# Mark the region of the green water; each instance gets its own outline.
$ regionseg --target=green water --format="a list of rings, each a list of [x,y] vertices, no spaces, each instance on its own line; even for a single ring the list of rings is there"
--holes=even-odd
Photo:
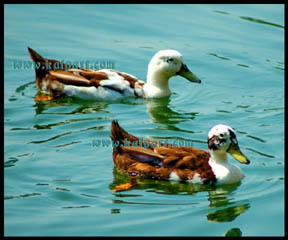
[[[4,235],[9,236],[164,236],[221,236],[226,233],[247,236],[284,236],[284,5],[206,5],[4,5]],[[95,146],[95,142],[110,141],[110,122],[116,118],[126,130],[137,136],[144,138],[191,141],[194,147],[207,149],[207,134],[210,127],[218,123],[228,124],[235,129],[240,146],[252,163],[247,166],[240,165],[246,177],[238,184],[215,187],[160,181],[140,180],[134,190],[114,194],[111,190],[115,185],[127,181],[127,177],[113,170],[112,146]],[[87,60],[91,62],[112,61],[118,70],[130,73],[145,81],[148,61],[160,49],[176,49],[182,53],[188,66],[202,81],[201,85],[191,83],[179,77],[171,78],[170,85],[173,94],[168,98],[156,100],[128,99],[116,102],[89,102],[65,98],[49,102],[35,103],[34,98],[36,91],[34,69],[15,66],[15,61],[20,62],[30,61],[27,50],[27,45],[36,50],[45,57],[75,61]]]

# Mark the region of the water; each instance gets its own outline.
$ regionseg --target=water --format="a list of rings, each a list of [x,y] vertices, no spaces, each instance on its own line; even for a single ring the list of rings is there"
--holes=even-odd
[[[275,236],[284,235],[284,5],[206,5],[5,5],[4,10],[4,157],[4,235],[9,236],[72,236],[221,236],[230,230],[244,236],[266,235]],[[111,146],[95,146],[96,142],[109,141],[111,119],[117,119],[126,130],[137,136],[145,138],[192,141],[194,147],[207,149],[206,139],[209,128],[218,123],[228,124],[235,129],[241,149],[251,160],[251,165],[241,167],[246,176],[239,184],[215,187],[200,186],[162,181],[139,180],[137,187],[130,191],[115,194],[111,190],[115,185],[127,181],[127,177],[113,170]],[[201,85],[191,83],[179,77],[171,79],[170,86],[173,93],[170,98],[155,100],[129,99],[117,102],[91,102],[75,100],[68,98],[42,103],[33,101],[36,91],[34,70],[30,68],[15,68],[15,61],[30,61],[27,50],[27,45],[46,57],[68,61],[113,62],[118,70],[130,73],[145,81],[148,61],[157,50],[170,48],[178,50],[183,54],[188,66],[202,81]]]

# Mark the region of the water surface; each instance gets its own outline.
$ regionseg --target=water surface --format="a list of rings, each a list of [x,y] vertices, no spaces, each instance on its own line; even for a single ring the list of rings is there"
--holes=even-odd
[[[222,236],[228,231],[245,236],[265,235],[276,236],[284,235],[284,5],[102,5],[4,5],[4,203],[4,235],[9,236],[164,236]],[[246,177],[239,183],[220,187],[201,186],[162,181],[139,180],[136,188],[130,191],[115,194],[111,190],[115,185],[127,181],[127,176],[118,173],[113,167],[111,146],[95,146],[95,143],[110,140],[110,122],[116,118],[126,130],[137,136],[145,138],[191,141],[194,147],[207,149],[206,139],[209,128],[218,123],[228,124],[234,128],[243,151],[251,160],[251,166],[241,166]],[[46,57],[68,61],[113,62],[118,70],[130,73],[145,81],[148,62],[156,51],[169,48],[180,51],[189,67],[202,81],[201,85],[191,83],[179,77],[170,80],[172,93],[171,97],[157,100],[128,99],[116,102],[84,101],[67,98],[46,102],[35,102],[34,97],[37,91],[35,84],[35,74],[33,68],[16,67],[15,63],[30,61],[27,50],[27,45]]]

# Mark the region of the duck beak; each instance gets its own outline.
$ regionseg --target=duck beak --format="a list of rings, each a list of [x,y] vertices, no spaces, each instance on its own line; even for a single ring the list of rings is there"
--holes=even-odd
[[[177,74],[185,78],[191,82],[200,83],[201,83],[201,80],[194,74],[189,70],[186,64],[182,63],[181,69],[180,70]]]
[[[248,164],[246,165],[250,164],[250,160],[242,153],[238,145],[238,144],[231,143],[230,148],[229,146],[228,152],[238,161],[243,164]]]

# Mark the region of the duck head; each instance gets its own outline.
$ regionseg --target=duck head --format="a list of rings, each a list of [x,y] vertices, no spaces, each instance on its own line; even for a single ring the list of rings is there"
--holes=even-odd
[[[161,50],[154,55],[149,64],[148,68],[147,79],[147,83],[157,86],[161,88],[164,87],[168,87],[168,81],[171,77],[179,75],[185,78],[191,82],[201,83],[201,80],[194,74],[190,71],[184,61],[182,55],[178,51],[174,50]]]
[[[230,126],[220,124],[213,127],[212,127],[208,134],[208,146],[210,153],[213,153],[214,155],[223,156],[223,159],[226,159],[226,153],[230,153],[236,160],[243,164],[250,164],[250,160],[242,153],[239,147],[235,132],[234,131]],[[221,160],[221,157],[217,158]]]

